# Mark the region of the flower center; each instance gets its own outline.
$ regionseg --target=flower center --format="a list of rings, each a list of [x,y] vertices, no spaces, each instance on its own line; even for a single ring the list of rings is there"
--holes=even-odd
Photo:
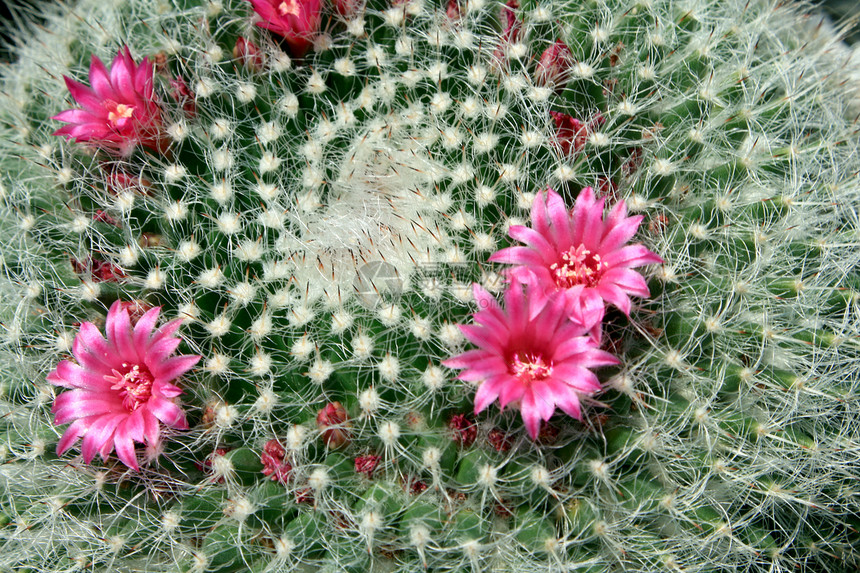
[[[111,375],[105,375],[105,380],[113,383],[111,390],[118,390],[120,396],[123,400],[123,405],[128,411],[133,412],[150,399],[152,393],[153,377],[146,367],[141,368],[138,364],[130,367],[127,363],[123,363],[122,367],[125,371],[124,374],[115,369],[113,370]]]
[[[608,268],[608,264],[600,260],[600,255],[592,253],[580,244],[577,248],[572,247],[566,252],[561,255],[563,263],[554,263],[550,268],[559,287],[568,288],[578,285],[583,285],[591,287],[598,283],[604,271]]]
[[[285,0],[278,5],[278,12],[283,16],[291,15],[297,18],[300,14],[300,8],[299,4],[297,0]]]
[[[544,380],[552,374],[553,367],[552,362],[546,363],[542,355],[533,353],[517,353],[514,357],[512,366],[514,375],[522,382],[527,383],[534,381]]]
[[[127,119],[131,117],[134,111],[135,107],[124,104],[118,104],[109,100],[105,103],[105,107],[109,110],[108,117],[109,120],[112,124],[116,124],[120,119]]]

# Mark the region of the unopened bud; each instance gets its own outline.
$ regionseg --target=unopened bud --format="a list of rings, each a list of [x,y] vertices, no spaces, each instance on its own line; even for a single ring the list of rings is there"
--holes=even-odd
[[[559,39],[556,42],[545,50],[541,56],[536,69],[535,81],[538,86],[554,88],[560,88],[564,86],[570,78],[570,74],[573,63],[573,56],[571,51],[567,45]]]
[[[349,429],[350,425],[347,413],[345,409],[341,403],[336,401],[328,404],[322,409],[319,412],[316,419],[318,427],[322,434],[322,439],[329,447],[336,448],[343,446],[349,441]]]
[[[241,36],[237,40],[232,52],[233,57],[241,64],[247,67],[257,71],[261,70],[263,66],[263,57],[257,45]]]

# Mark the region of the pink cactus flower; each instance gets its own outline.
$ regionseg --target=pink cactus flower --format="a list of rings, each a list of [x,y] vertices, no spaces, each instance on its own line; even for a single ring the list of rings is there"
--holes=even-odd
[[[570,78],[572,68],[574,61],[573,54],[567,45],[562,40],[557,40],[554,44],[548,47],[542,54],[539,60],[535,74],[535,81],[537,85],[553,88],[560,88],[564,86]]]
[[[139,143],[159,153],[165,153],[169,144],[162,128],[162,112],[154,94],[153,64],[145,57],[139,66],[133,61],[128,48],[124,47],[114,59],[109,73],[99,58],[92,56],[89,73],[91,88],[64,76],[65,83],[72,96],[83,109],[69,109],[51,118],[68,123],[53,133],[97,148],[126,155]]]
[[[62,393],[55,399],[52,410],[57,425],[72,422],[57,445],[57,454],[61,455],[82,437],[82,454],[85,462],[89,464],[97,452],[104,460],[115,449],[119,460],[133,470],[138,470],[135,441],[154,447],[160,442],[160,422],[170,428],[188,429],[184,413],[175,400],[183,391],[171,382],[189,371],[201,358],[196,355],[170,356],[182,340],[174,334],[181,325],[182,319],[174,320],[156,329],[160,308],[154,308],[144,313],[135,324],[122,302],[116,301],[109,310],[105,322],[106,340],[91,322],[83,322],[73,344],[74,361],[63,359],[47,377],[48,382],[71,390]]]
[[[600,323],[604,315],[606,302],[612,304],[628,315],[631,308],[630,294],[647,298],[650,293],[642,275],[631,269],[664,261],[641,244],[627,245],[642,221],[642,216],[627,217],[625,201],[618,202],[604,219],[604,199],[596,200],[592,188],[588,187],[581,192],[572,211],[568,212],[561,197],[551,189],[539,193],[534,200],[531,211],[532,227],[510,226],[509,237],[526,244],[502,249],[491,256],[489,261],[518,265],[508,273],[522,282],[535,282],[546,297],[561,293],[568,304],[568,310],[589,329]]]
[[[289,46],[293,55],[299,57],[305,54],[312,45],[321,25],[321,0],[250,0],[254,10],[262,19],[256,23],[257,26],[271,31],[283,37]]]
[[[504,311],[495,299],[478,285],[474,285],[474,296],[482,309],[473,315],[475,325],[461,325],[460,329],[469,341],[479,347],[442,362],[446,367],[464,370],[457,376],[461,380],[480,383],[476,394],[474,412],[478,414],[497,398],[502,408],[512,403],[518,403],[527,430],[532,439],[537,438],[542,420],[549,420],[557,406],[570,416],[581,420],[581,397],[598,391],[602,388],[591,368],[617,364],[618,360],[600,348],[582,325],[568,319],[567,302],[564,297],[533,296],[534,285],[524,287],[514,280],[504,294]]]

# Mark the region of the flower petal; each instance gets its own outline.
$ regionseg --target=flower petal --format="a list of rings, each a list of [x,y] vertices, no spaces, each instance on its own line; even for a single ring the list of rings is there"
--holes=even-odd
[[[148,364],[150,371],[159,381],[168,382],[181,376],[192,368],[202,357],[198,355],[184,355],[171,358],[159,364],[152,365]]]
[[[116,427],[121,421],[127,417],[127,414],[109,414],[107,415],[99,416],[91,425],[82,442],[81,451],[84,461],[89,464],[92,460],[95,454],[104,446],[107,441],[112,441],[114,431]]]
[[[110,82],[109,75],[102,61],[92,54],[89,72],[89,76],[90,84],[93,90],[99,97],[102,101],[107,100],[118,100],[117,96]]]
[[[118,459],[131,469],[135,471],[140,470],[136,458],[133,439],[128,427],[129,418],[122,423],[115,431],[113,441]]]

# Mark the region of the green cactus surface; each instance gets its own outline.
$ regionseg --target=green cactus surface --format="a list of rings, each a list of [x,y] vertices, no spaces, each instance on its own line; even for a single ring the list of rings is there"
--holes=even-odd
[[[313,49],[298,57],[274,34],[257,26],[251,3],[243,0],[80,0],[48,9],[43,24],[18,30],[17,60],[0,73],[0,571],[221,572],[591,572],[854,571],[860,564],[860,183],[860,145],[838,37],[821,32],[807,6],[764,0],[522,0],[518,6],[487,0],[455,2],[370,0],[346,19],[326,3]],[[516,243],[506,235],[511,224],[527,224],[534,196],[549,185],[571,206],[585,186],[645,217],[635,239],[666,261],[643,269],[652,297],[636,299],[629,317],[612,308],[604,320],[603,344],[622,364],[596,371],[605,389],[585,403],[583,422],[558,413],[531,440],[516,409],[492,407],[474,416],[474,388],[441,362],[470,348],[459,328],[477,310],[471,284],[502,293],[504,265],[487,262],[493,252]],[[180,352],[203,356],[178,382],[189,430],[162,429],[162,443],[137,448],[141,470],[132,472],[113,455],[84,463],[78,445],[59,457],[52,404],[59,391],[45,378],[70,352],[81,322],[103,326],[109,305],[118,300],[162,307],[163,320],[183,318]],[[163,153],[142,147],[112,155],[51,134],[64,124],[50,118],[74,105],[62,76],[86,83],[91,55],[108,63],[127,44],[135,59],[155,61],[155,88],[170,145]],[[559,39],[569,46],[574,60],[566,81],[550,86],[537,79],[540,56]],[[569,114],[587,126],[565,142],[550,112]],[[240,37],[258,47],[253,58],[233,51]],[[267,471],[264,449],[281,465],[283,480]],[[191,96],[176,97],[174,80],[184,81]]]

